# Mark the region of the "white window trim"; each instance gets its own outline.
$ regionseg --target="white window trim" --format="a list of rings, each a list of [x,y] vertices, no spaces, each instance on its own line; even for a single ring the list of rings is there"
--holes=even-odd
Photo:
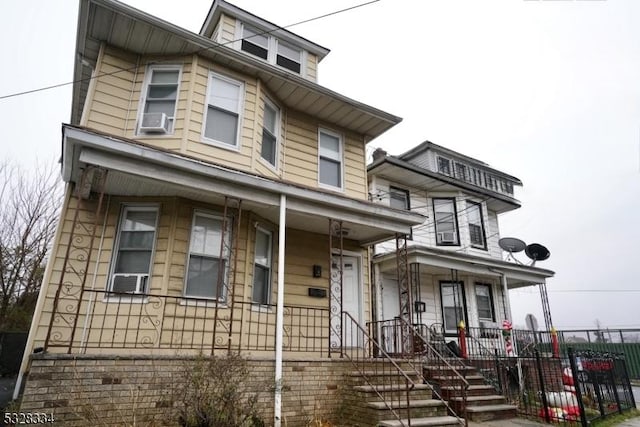
[[[192,216],[191,225],[189,229],[189,238],[187,245],[185,268],[182,295],[185,299],[180,304],[189,305],[195,304],[188,299],[197,299],[200,301],[209,301],[213,302],[218,301],[218,307],[226,308],[227,302],[226,287],[223,283],[222,289],[223,293],[223,298],[213,297],[193,296],[187,294],[187,288],[189,265],[192,252],[191,251],[191,241],[193,233],[193,226],[195,223],[196,216],[201,216],[222,221],[221,228],[224,223],[224,219],[223,215],[207,211],[195,209]],[[225,270],[223,275],[228,281],[230,254],[227,254],[227,262],[225,266]],[[224,259],[221,253],[219,259]],[[217,287],[217,277],[215,285]],[[229,233],[231,230],[227,230]]]
[[[304,49],[298,47],[286,41],[282,41],[273,37],[275,40],[275,47],[273,51],[273,64],[281,69],[287,70],[290,72],[303,76],[303,63],[302,63],[304,55],[303,56]],[[277,64],[278,49],[281,42],[284,45],[288,48],[294,50],[298,50],[300,53],[299,63],[300,65],[300,72],[298,73],[290,69]],[[291,58],[286,55],[282,54],[281,56],[290,60],[296,62],[293,58]]]
[[[318,187],[344,193],[345,191],[345,170],[344,147],[344,138],[340,133],[324,128],[318,128],[317,139],[317,147],[318,151],[317,162],[317,177]],[[340,161],[341,185],[340,187],[322,183],[320,180],[320,161],[322,156],[320,154],[320,135],[323,133],[338,138],[339,142],[339,149],[340,151],[338,156]]]
[[[275,172],[279,172],[280,158],[280,154],[282,119],[282,110],[279,105],[272,101],[268,98],[264,96],[264,105],[269,105],[276,110],[276,117],[275,136],[276,140],[275,145],[275,164],[271,164],[268,160],[264,159],[261,152],[262,148],[262,140],[261,138],[260,153],[258,159],[263,165],[269,168]],[[263,105],[262,131],[264,132],[264,122],[265,118],[264,109]]]
[[[307,57],[307,50],[283,39],[283,43],[294,49],[300,50],[300,72],[299,74],[285,67],[280,66],[276,63],[277,57],[277,47],[279,40],[278,38],[270,33],[263,34],[268,38],[268,52],[266,61],[264,59],[246,52],[244,53],[251,55],[251,57],[264,61],[280,69],[307,78],[307,69],[306,65]],[[234,49],[243,52],[242,47],[242,39],[243,39],[245,23],[236,19],[235,40],[233,44]],[[265,30],[249,24],[245,24],[250,28],[254,29],[259,32],[263,32]]]
[[[148,298],[145,296],[150,293],[153,274],[153,268],[155,257],[155,253],[158,236],[158,226],[160,215],[160,204],[146,204],[124,203],[121,206],[116,231],[116,235],[112,251],[106,289],[107,291],[104,295],[103,301],[106,302],[112,301],[138,303],[141,302],[147,302]],[[155,232],[151,253],[151,259],[149,269],[149,273],[147,281],[147,293],[133,294],[124,296],[112,295],[113,277],[119,249],[121,234],[122,221],[124,220],[125,214],[128,210],[137,211],[152,211],[156,212],[156,221],[154,225]]]
[[[254,260],[253,258],[254,265],[252,290],[251,301],[254,306],[259,307],[263,307],[268,308],[271,304],[271,296],[273,289],[273,232],[262,227],[256,227],[256,236],[254,239]],[[253,299],[253,295],[255,284],[255,266],[258,265],[269,268],[268,292],[266,293],[269,297],[267,303],[258,302]],[[268,236],[269,240],[269,246],[268,266],[261,264],[257,263],[256,259],[256,255],[255,244],[257,240],[257,233],[259,232],[263,233]]]
[[[484,252],[488,251],[487,224],[485,213],[484,204],[480,201],[470,200],[466,200],[466,204],[465,208],[467,212],[467,227],[469,230],[469,244],[470,248],[478,250]],[[471,236],[470,227],[471,223],[469,220],[470,208],[469,210],[470,205],[477,206],[479,210],[480,220],[480,224],[483,235],[484,245],[475,244],[471,240]]]
[[[454,172],[453,167],[454,169],[453,163],[454,163],[452,159],[438,154],[436,156],[436,172],[440,173],[447,176],[452,177],[454,176]],[[447,160],[449,163],[449,172],[448,174],[440,171],[439,165],[440,161],[440,159]]]
[[[146,66],[144,79],[138,109],[137,120],[135,130],[135,135],[140,136],[158,138],[163,138],[172,137],[175,133],[177,118],[178,102],[179,104],[182,78],[182,65],[176,64],[155,64]],[[176,70],[179,72],[178,77],[178,84],[176,100],[173,117],[173,122],[171,132],[164,133],[146,133],[140,131],[148,92],[148,87],[150,83],[153,70]]]
[[[434,220],[433,224],[435,233],[434,237],[436,246],[450,246],[454,247],[457,246],[461,246],[460,229],[460,222],[458,219],[458,202],[457,197],[449,197],[441,196],[439,197],[432,197],[432,203],[434,216]],[[438,243],[438,234],[442,232],[438,230],[438,225],[436,205],[436,201],[441,201],[439,200],[444,200],[452,203],[453,208],[454,236],[456,240],[455,242],[442,242]]]
[[[478,321],[496,322],[496,311],[494,306],[493,285],[488,283],[475,282],[474,285],[474,293],[476,306],[476,310],[478,318]],[[480,309],[478,303],[478,297],[477,290],[479,286],[488,288],[489,294],[488,296],[489,300],[489,307],[491,312],[492,318],[486,318],[480,317]]]
[[[243,82],[215,72],[211,71],[208,76],[205,101],[203,113],[203,118],[201,136],[202,142],[211,145],[228,150],[239,152],[242,147],[241,141],[244,111],[245,83]],[[238,86],[239,90],[238,103],[238,124],[236,132],[236,145],[231,145],[205,136],[206,127],[210,97],[210,86],[211,88],[213,78],[216,78]]]

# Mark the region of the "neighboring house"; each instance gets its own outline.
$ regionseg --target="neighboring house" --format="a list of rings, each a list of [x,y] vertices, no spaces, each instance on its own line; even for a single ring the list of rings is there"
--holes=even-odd
[[[522,185],[519,179],[491,167],[483,162],[427,141],[398,156],[391,156],[382,150],[376,150],[372,164],[368,165],[369,197],[373,202],[392,207],[420,213],[428,217],[424,223],[414,228],[407,241],[406,261],[409,265],[408,271],[398,275],[396,244],[389,242],[377,245],[373,265],[376,280],[378,320],[387,320],[396,317],[412,317],[412,323],[425,325],[437,333],[455,338],[458,324],[463,321],[468,328],[501,328],[503,319],[511,319],[508,290],[528,286],[543,285],[554,273],[546,269],[504,261],[498,243],[500,236],[498,216],[520,207],[520,202],[514,198],[514,187]]]
[[[329,50],[221,0],[215,0],[198,35],[113,0],[80,0],[71,121],[62,126],[62,177],[67,185],[61,218],[33,321],[21,372],[31,371],[34,349],[60,364],[69,355],[96,355],[108,358],[195,353],[225,354],[229,349],[275,362],[276,393],[280,392],[282,355],[321,359],[340,356],[346,343],[341,331],[341,311],[348,312],[361,326],[372,319],[369,246],[405,233],[425,220],[420,214],[369,202],[365,150],[366,144],[401,120],[397,117],[324,88],[315,81],[319,64]]]

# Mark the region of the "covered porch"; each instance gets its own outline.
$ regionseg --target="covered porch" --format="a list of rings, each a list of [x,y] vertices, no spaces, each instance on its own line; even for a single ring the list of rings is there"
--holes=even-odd
[[[399,309],[403,304],[412,307],[411,319],[416,331],[432,342],[458,341],[458,327],[463,321],[469,339],[477,341],[476,347],[480,352],[483,347],[505,349],[501,332],[504,320],[513,321],[509,301],[509,290],[529,286],[540,286],[543,297],[541,302],[545,316],[545,327],[547,331],[551,329],[551,315],[546,298],[546,280],[555,274],[550,270],[508,262],[502,260],[459,253],[452,251],[433,248],[412,246],[407,249],[408,275],[408,292],[403,292],[398,280],[395,252],[374,256],[373,261],[378,311],[377,326],[373,328],[391,352],[402,351],[395,318],[402,317]]]
[[[424,219],[421,215],[388,208],[339,194],[266,178],[220,166],[80,127],[63,127],[63,179],[69,183],[53,262],[49,263],[35,321],[27,348],[41,347],[45,352],[121,354],[145,354],[206,353],[240,351],[247,355],[273,357],[277,351],[325,358],[343,352],[343,311],[362,324],[372,319],[372,311],[368,245],[404,234]],[[125,214],[130,206],[143,206],[156,213],[149,273],[121,274],[115,270],[122,247],[123,223],[130,220]],[[217,227],[202,234],[213,239],[212,253],[195,252],[193,242],[201,238],[196,233],[198,215]],[[196,256],[213,258],[212,267],[196,271],[189,266]],[[202,278],[205,273],[215,275],[208,290],[203,290],[203,280],[188,282],[194,277]]]

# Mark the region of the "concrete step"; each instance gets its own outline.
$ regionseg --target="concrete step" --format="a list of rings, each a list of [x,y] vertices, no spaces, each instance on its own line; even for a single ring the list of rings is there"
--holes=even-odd
[[[481,422],[493,420],[498,420],[514,418],[517,414],[517,409],[516,405],[502,404],[496,405],[474,406],[468,406],[466,410],[466,416],[470,421]]]
[[[411,418],[411,427],[428,427],[439,426],[460,425],[464,425],[464,421],[451,416],[441,416],[439,417]],[[400,427],[409,425],[408,419],[403,419],[401,420],[385,420],[378,423],[378,427]]]
[[[381,420],[389,419],[390,413],[389,406],[397,413],[400,418],[408,418],[410,415],[412,419],[419,418],[435,417],[447,415],[447,410],[444,402],[434,399],[412,399],[408,402],[402,399],[397,401],[389,401],[385,402],[377,401],[368,402],[365,406],[378,412],[376,419]]]
[[[407,389],[405,385],[401,384],[397,384],[395,385],[384,385],[376,386],[364,385],[354,386],[353,389],[357,391],[366,392],[375,392],[376,390],[381,391],[404,391]],[[428,384],[415,384],[413,390],[431,390]]]
[[[462,378],[456,375],[442,376],[444,375],[436,375],[428,377],[429,379],[444,385],[452,383],[458,383],[462,382]],[[485,380],[485,376],[474,374],[468,374],[463,378],[471,385],[483,385]]]
[[[493,395],[469,396],[467,398],[467,404],[468,406],[472,405],[477,406],[490,405],[501,404],[507,401],[502,395],[492,394]],[[458,404],[463,402],[463,398],[461,396],[457,396],[449,399],[450,403]]]
[[[348,375],[352,377],[373,376],[401,376],[401,373],[396,370],[392,371],[391,370],[379,371],[372,370],[370,371],[368,370],[363,372],[355,371],[349,373]],[[402,373],[408,376],[417,375],[416,371],[408,370],[403,370]]]
[[[468,396],[479,396],[491,394],[495,394],[496,391],[494,387],[490,385],[483,385],[470,385],[466,392]],[[461,396],[463,391],[459,385],[450,385],[446,386],[441,386],[441,393],[444,399],[450,399],[457,396]]]

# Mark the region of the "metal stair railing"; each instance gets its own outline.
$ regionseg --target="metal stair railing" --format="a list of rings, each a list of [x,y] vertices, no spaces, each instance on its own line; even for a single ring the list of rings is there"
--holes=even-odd
[[[467,366],[458,357],[453,357],[448,360],[426,339],[426,325],[411,325],[414,332],[414,344],[415,355],[420,357],[421,366],[417,366],[414,359],[410,359],[408,363],[416,372],[425,384],[428,384],[437,398],[443,402],[451,415],[455,417],[460,425],[468,426],[467,407],[467,395],[470,384],[466,378]],[[443,373],[450,372],[445,376],[450,377],[449,385],[454,386],[459,386],[460,396],[462,399],[462,405],[460,414],[456,413],[447,400],[444,399],[442,395],[441,384],[433,385],[433,379],[429,380],[424,376],[424,372],[422,364],[426,364],[432,371],[435,366],[436,370]],[[403,319],[393,319],[405,322]]]
[[[411,422],[410,392],[415,388],[416,384],[395,361],[389,355],[375,339],[347,312],[342,312],[344,329],[343,346],[343,354],[353,365],[359,374],[385,405],[402,426],[411,427]],[[401,408],[406,404],[407,414],[407,424],[395,408]],[[399,384],[398,379],[404,380],[404,389],[396,388]],[[403,391],[394,394],[393,390]]]
[[[408,365],[415,375],[425,384],[429,387],[437,399],[442,401],[451,415],[457,418],[459,424],[467,426],[466,416],[460,417],[443,396],[440,381],[425,378],[423,366],[428,365],[432,369],[443,373],[454,386],[459,384],[462,401],[462,413],[466,414],[466,403],[469,384],[465,377],[467,367],[457,357],[449,361],[426,339],[427,334],[426,325],[410,325],[403,319],[397,317],[391,320],[372,322],[367,324],[370,329],[370,334],[379,337],[384,351],[390,354],[404,359],[404,363]],[[401,335],[408,333],[405,331],[412,331],[413,348],[408,353],[402,344],[408,340]]]

